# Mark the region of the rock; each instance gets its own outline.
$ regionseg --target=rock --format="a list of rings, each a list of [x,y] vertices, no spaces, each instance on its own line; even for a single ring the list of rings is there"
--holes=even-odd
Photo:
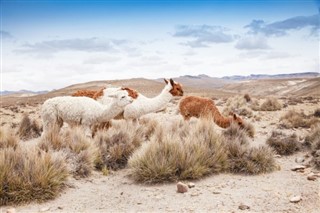
[[[275,158],[281,158],[282,156],[278,154],[274,155]]]
[[[250,208],[250,207],[246,205],[243,204],[239,205],[238,209],[239,208],[241,210],[251,209]]]
[[[218,191],[214,191],[211,193],[216,194],[220,194],[222,193]]]
[[[178,182],[177,185],[177,192],[180,193],[184,193],[188,191],[188,186],[185,184],[181,182]]]
[[[301,201],[302,199],[300,195],[298,195],[291,197],[290,200],[291,203],[297,203]]]
[[[317,175],[312,172],[307,175],[307,180],[315,181],[317,179],[318,175]]]
[[[294,167],[290,169],[293,171],[303,171],[306,167],[302,165],[297,165]]]
[[[297,157],[295,160],[296,163],[302,163],[306,160],[302,157]]]
[[[195,184],[191,182],[189,182],[188,185],[189,188],[194,188],[195,186]]]
[[[16,213],[16,212],[15,208],[10,208],[6,210],[6,213]]]
[[[45,212],[50,210],[50,207],[44,207],[40,209],[40,212]]]

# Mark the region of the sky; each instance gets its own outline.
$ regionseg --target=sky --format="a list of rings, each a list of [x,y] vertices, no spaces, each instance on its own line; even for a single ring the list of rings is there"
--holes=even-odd
[[[36,91],[58,89],[74,84],[91,81],[136,78],[147,78],[152,79],[204,74],[214,77],[237,75],[294,73],[305,72],[319,72],[319,22],[320,0],[125,0],[1,0],[1,21],[0,25],[1,45],[1,79],[0,90],[19,90],[24,89]]]

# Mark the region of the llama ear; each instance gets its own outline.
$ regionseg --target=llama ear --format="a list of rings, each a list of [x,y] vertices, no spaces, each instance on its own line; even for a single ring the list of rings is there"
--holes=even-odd
[[[168,84],[168,80],[164,78],[165,83]]]
[[[171,78],[170,80],[170,84],[172,85],[172,88],[174,86],[174,82]]]

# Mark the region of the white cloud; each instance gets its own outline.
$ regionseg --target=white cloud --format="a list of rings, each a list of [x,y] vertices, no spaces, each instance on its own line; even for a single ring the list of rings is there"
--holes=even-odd
[[[267,43],[267,39],[263,36],[257,36],[259,35],[253,36],[248,35],[243,37],[236,43],[235,47],[238,49],[243,50],[248,50],[265,49],[270,49],[270,47]]]

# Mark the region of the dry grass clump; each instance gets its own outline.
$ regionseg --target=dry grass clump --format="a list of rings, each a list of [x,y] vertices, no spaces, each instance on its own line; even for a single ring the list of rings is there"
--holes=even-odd
[[[19,125],[18,132],[17,132],[19,136],[22,140],[27,140],[38,137],[41,135],[41,129],[36,121],[37,120],[31,120],[27,114],[24,114],[24,115]]]
[[[312,131],[305,139],[305,144],[311,148],[311,152],[312,158],[311,162],[315,167],[316,168],[320,170],[320,125],[316,125],[318,126],[313,127]]]
[[[99,157],[97,149],[93,141],[85,136],[81,128],[80,127],[70,129],[64,133],[59,133],[59,130],[57,128],[53,128],[46,136],[42,137],[40,142],[39,147],[47,152],[59,152],[66,157],[66,161],[70,172],[72,173],[75,178],[85,177],[89,176],[94,168],[96,162]]]
[[[225,148],[228,155],[228,167],[227,171],[234,173],[251,174],[257,174],[269,172],[276,170],[276,164],[274,159],[274,155],[273,151],[269,148],[265,146],[251,148],[248,141],[247,134],[245,134],[245,130],[241,129],[235,125],[232,125],[224,131],[223,135],[226,139],[226,144]]]
[[[105,167],[113,170],[124,168],[127,164],[128,159],[135,149],[138,148],[145,139],[145,130],[142,126],[137,123],[130,122],[126,121],[120,121],[117,123],[113,124],[111,128],[107,132],[99,131],[94,139],[99,149],[100,155],[101,156],[100,161],[96,163],[96,168],[101,169]],[[150,129],[147,134],[150,134]]]
[[[17,136],[12,133],[12,131],[9,131],[9,129],[0,128],[0,149],[4,148],[8,148],[11,147],[15,150],[19,143],[19,140]]]
[[[278,154],[283,155],[289,155],[293,154],[301,149],[301,145],[296,134],[291,134],[293,135],[288,136],[282,132],[277,131],[273,131],[271,135],[267,140],[266,143],[275,150]]]
[[[320,121],[316,118],[305,115],[303,112],[299,113],[293,110],[290,110],[284,115],[280,118],[281,123],[280,124],[281,127],[288,128],[296,128],[300,127],[305,128],[310,128],[311,126],[316,124]]]
[[[31,201],[44,201],[50,199],[55,198],[64,187],[64,182],[68,175],[68,171],[64,162],[64,160],[61,156],[50,153],[47,153],[38,149],[30,149],[28,150],[18,147],[14,150],[12,147],[0,149],[0,205],[7,205],[23,203]]]
[[[253,115],[252,111],[249,107],[247,99],[245,97],[237,96],[236,97],[230,98],[228,99],[226,103],[226,107],[224,108],[223,113],[225,115],[229,115],[230,112],[234,112],[241,116],[245,116],[249,118]]]
[[[246,101],[247,102],[251,102],[251,96],[250,98],[249,94],[245,94],[244,97],[244,98]]]
[[[157,129],[155,134],[148,143],[144,143],[141,148],[132,155],[129,160],[129,166],[131,169],[131,173],[134,180],[151,183],[170,181],[181,179],[196,179],[208,174],[222,171],[226,169],[227,165],[227,155],[224,149],[223,140],[214,130],[214,125],[212,121],[200,119],[197,123],[184,123],[183,133],[161,126]]]
[[[315,110],[314,115],[316,117],[320,117],[320,108],[319,108]]]
[[[261,105],[259,110],[262,111],[274,111],[281,110],[282,106],[276,98],[267,98]]]

